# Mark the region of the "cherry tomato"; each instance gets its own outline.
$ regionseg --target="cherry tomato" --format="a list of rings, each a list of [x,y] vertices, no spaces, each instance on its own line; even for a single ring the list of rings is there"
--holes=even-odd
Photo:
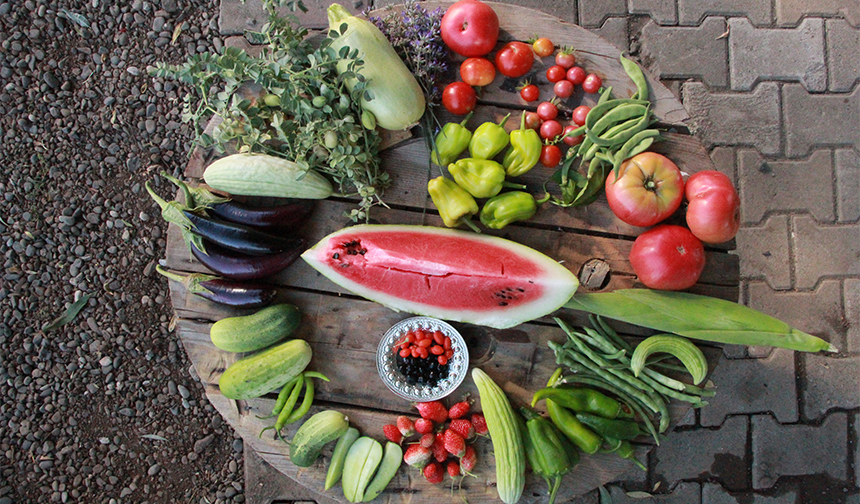
[[[460,76],[465,83],[471,86],[485,86],[491,83],[495,77],[496,71],[492,63],[487,58],[473,57],[465,59],[460,67]]]
[[[585,123],[587,115],[591,110],[589,106],[584,105],[580,105],[573,110],[572,115],[572,121],[578,126],[583,126]]]
[[[624,162],[619,169],[620,177],[616,180],[615,171],[610,172],[605,184],[606,197],[613,213],[624,222],[634,226],[646,227],[654,225],[670,216],[679,208],[684,192],[684,182],[679,169],[673,162],[664,156],[653,152],[644,152],[633,157]]]
[[[495,46],[498,38],[499,28],[498,16],[490,6],[478,0],[460,0],[449,7],[442,18],[440,27],[443,40],[448,47],[457,54],[468,57],[482,56],[488,54]]]
[[[542,148],[539,160],[542,165],[548,167],[555,167],[560,163],[562,155],[560,148],[556,145],[544,145]]]
[[[577,136],[566,136],[562,139],[564,143],[569,146],[575,146],[580,144],[584,139],[584,135],[579,135]],[[566,135],[578,128],[576,125],[569,125],[564,128],[563,134]]]
[[[539,98],[540,90],[536,85],[532,84],[528,84],[520,89],[520,94],[523,100],[527,102],[531,102],[535,101]]]
[[[541,102],[537,108],[537,114],[542,121],[551,120],[556,118],[558,114],[558,108],[554,103],[550,102]]]
[[[554,83],[558,82],[565,78],[565,69],[558,65],[553,65],[547,69],[546,74],[547,79],[551,82]]]
[[[567,70],[566,74],[566,78],[576,85],[581,85],[584,81],[586,77],[586,72],[582,67],[574,66]]]
[[[536,130],[538,130],[542,122],[542,121],[538,114],[535,112],[528,111],[530,112],[526,112],[525,122],[526,128]]]
[[[532,45],[533,50],[536,55],[540,57],[545,57],[549,56],[553,53],[554,49],[554,45],[550,38],[542,37],[535,40]]]
[[[469,113],[476,107],[477,99],[476,90],[464,82],[452,82],[446,86],[442,94],[442,102],[445,108],[451,113],[455,115],[464,115]]]
[[[555,95],[561,98],[566,98],[570,97],[573,93],[574,89],[574,85],[569,81],[564,79],[555,83],[554,87],[554,91]]]
[[[685,195],[688,202],[686,213],[686,221],[689,228],[694,235],[705,243],[721,243],[731,240],[736,234],[740,226],[740,200],[737,192],[731,180],[725,175],[713,169],[694,173],[685,184]]]
[[[598,75],[594,74],[589,74],[582,83],[582,87],[585,92],[593,94],[598,92],[602,85],[602,79]]]
[[[555,120],[546,120],[541,124],[539,132],[541,137],[545,139],[553,139],[559,135],[563,132],[563,128],[559,122]]]
[[[502,74],[508,77],[516,78],[526,74],[532,67],[534,60],[534,54],[530,46],[522,42],[514,41],[506,44],[497,52],[495,59],[497,70]]]
[[[639,235],[635,241],[629,255],[629,259],[634,270],[639,279],[646,287],[663,290],[682,290],[693,286],[698,280],[705,266],[705,256],[703,243],[686,228],[675,225],[662,224]]]
[[[572,49],[562,48],[556,55],[555,59],[556,65],[562,66],[565,70],[566,69],[572,68],[576,61],[576,59]]]

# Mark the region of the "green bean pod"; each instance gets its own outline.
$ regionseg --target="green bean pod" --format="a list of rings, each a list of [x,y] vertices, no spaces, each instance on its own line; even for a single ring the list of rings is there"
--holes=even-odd
[[[612,135],[598,136],[597,129],[593,132],[586,132],[591,133],[593,142],[598,145],[605,146],[621,145],[638,133],[646,128],[650,123],[650,111],[646,110],[645,113],[638,117],[638,121],[634,125]]]
[[[648,100],[649,96],[649,88],[645,74],[639,66],[633,61],[626,58],[622,55],[620,59],[621,64],[627,74],[636,86],[637,90],[631,97],[642,100]]]
[[[660,132],[655,129],[647,129],[637,133],[623,144],[622,148],[617,152],[613,166],[613,171],[617,171],[620,167],[623,161],[629,157],[628,155],[632,149],[645,139],[651,138],[659,136]]]
[[[611,99],[593,107],[586,116],[586,121],[585,125],[587,129],[592,129],[595,123],[603,117],[603,115],[612,109],[619,106],[631,104],[645,106],[649,104],[648,100],[628,99]]]
[[[613,126],[621,122],[631,118],[636,118],[648,114],[649,109],[647,105],[633,104],[625,104],[616,107],[606,113],[589,128],[586,129],[597,135],[598,135]]]

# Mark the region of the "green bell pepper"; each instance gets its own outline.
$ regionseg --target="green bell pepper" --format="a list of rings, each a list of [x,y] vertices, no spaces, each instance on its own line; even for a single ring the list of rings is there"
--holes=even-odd
[[[523,185],[505,183],[505,172],[503,166],[493,160],[483,159],[463,158],[454,163],[448,165],[448,170],[457,184],[476,198],[487,198],[497,195],[503,187],[513,186],[524,189]]]
[[[480,220],[487,227],[491,229],[501,229],[513,222],[526,220],[532,217],[536,213],[537,207],[537,203],[531,194],[523,191],[511,191],[496,196],[488,200],[484,205],[480,214]]]
[[[437,208],[444,223],[448,227],[457,227],[461,224],[466,224],[478,232],[477,226],[470,221],[470,216],[478,213],[478,206],[472,195],[451,180],[441,176],[428,181],[428,191],[434,204]]]
[[[498,123],[486,122],[482,124],[475,130],[469,143],[470,157],[478,159],[491,159],[500,152],[508,145],[509,139],[509,135],[503,126],[507,120],[510,114],[508,114]]]
[[[431,161],[435,164],[441,166],[446,166],[456,160],[459,155],[468,148],[473,133],[464,126],[472,115],[471,111],[462,122],[458,123],[449,122],[445,124],[435,138],[435,147],[431,154]]]
[[[502,164],[508,176],[516,177],[529,171],[538,163],[542,148],[542,142],[536,130],[525,127],[525,112],[523,112],[519,129],[515,130],[510,133],[510,146],[504,156]]]

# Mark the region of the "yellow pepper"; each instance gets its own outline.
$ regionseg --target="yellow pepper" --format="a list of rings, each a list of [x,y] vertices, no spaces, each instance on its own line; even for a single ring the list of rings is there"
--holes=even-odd
[[[451,180],[441,176],[428,181],[428,191],[434,204],[438,210],[441,217],[446,227],[457,227],[461,224],[465,224],[478,232],[477,226],[470,220],[471,216],[477,214],[479,209],[475,199],[464,189]]]

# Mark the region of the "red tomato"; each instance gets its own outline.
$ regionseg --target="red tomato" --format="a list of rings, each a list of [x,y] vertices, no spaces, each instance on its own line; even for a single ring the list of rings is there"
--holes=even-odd
[[[624,162],[619,169],[620,177],[616,180],[615,171],[610,172],[605,184],[605,191],[610,208],[617,217],[630,225],[644,227],[652,226],[673,214],[680,206],[684,192],[684,182],[679,169],[673,162],[664,156],[651,152],[643,152]]]
[[[731,240],[736,234],[740,226],[740,200],[732,182],[726,175],[714,170],[706,170],[692,175],[685,184],[685,194],[688,204],[686,215],[686,223],[694,235],[705,243],[721,243]]]
[[[555,83],[554,88],[554,94],[560,98],[566,98],[570,97],[573,93],[574,89],[574,85],[570,81],[562,79]]]
[[[589,74],[582,83],[582,87],[585,92],[592,94],[597,93],[600,89],[602,85],[602,79],[598,75],[594,74]]]
[[[562,48],[556,55],[555,60],[556,64],[566,69],[572,68],[576,61],[576,59],[572,49]]]
[[[499,28],[499,18],[490,6],[478,0],[460,0],[449,7],[443,16],[440,27],[443,40],[448,47],[457,54],[468,57],[482,56],[488,54],[495,46],[498,38]]]
[[[492,63],[486,58],[473,57],[465,59],[460,67],[460,74],[463,82],[471,86],[485,86],[491,83],[495,77],[496,71]]]
[[[566,72],[564,68],[558,65],[553,65],[547,69],[546,74],[547,79],[552,83],[558,82],[565,78]]]
[[[538,130],[540,126],[542,121],[536,112],[526,112],[525,122],[526,128],[536,130]]]
[[[574,66],[567,70],[566,74],[566,78],[576,85],[581,85],[585,81],[586,75],[585,71],[582,67]]]
[[[537,56],[541,57],[545,57],[549,56],[553,53],[554,49],[554,44],[549,38],[543,37],[535,40],[532,45],[534,51]]]
[[[560,163],[562,155],[560,148],[556,145],[544,145],[542,148],[539,160],[542,165],[548,167],[555,167]]]
[[[536,101],[539,97],[540,91],[536,85],[532,84],[527,84],[520,90],[520,94],[523,100],[530,102]]]
[[[566,136],[571,132],[578,128],[576,125],[568,125],[563,129],[563,134],[566,135],[563,139],[564,143],[569,146],[575,146],[580,144],[584,139],[585,135],[571,136]]]
[[[563,128],[559,122],[555,120],[546,120],[541,124],[539,132],[541,137],[545,139],[552,139],[558,136],[563,132]]]
[[[629,256],[632,267],[639,279],[646,287],[663,290],[682,290],[693,286],[698,280],[705,266],[705,256],[703,243],[686,228],[681,226],[663,224],[642,233],[635,241]]]
[[[445,108],[451,113],[455,115],[464,115],[469,113],[475,108],[477,101],[477,96],[475,90],[470,86],[464,82],[452,82],[446,86],[442,94],[442,102]]]
[[[534,59],[534,54],[530,46],[526,43],[514,41],[506,44],[497,52],[495,59],[497,70],[502,74],[508,77],[516,78],[526,74],[531,69]]]
[[[558,108],[554,103],[550,102],[541,102],[537,108],[537,113],[541,120],[548,120],[555,119],[558,114]]]
[[[589,106],[584,105],[580,105],[572,111],[572,120],[577,126],[581,126],[585,124],[586,119],[587,115],[591,110]]]

